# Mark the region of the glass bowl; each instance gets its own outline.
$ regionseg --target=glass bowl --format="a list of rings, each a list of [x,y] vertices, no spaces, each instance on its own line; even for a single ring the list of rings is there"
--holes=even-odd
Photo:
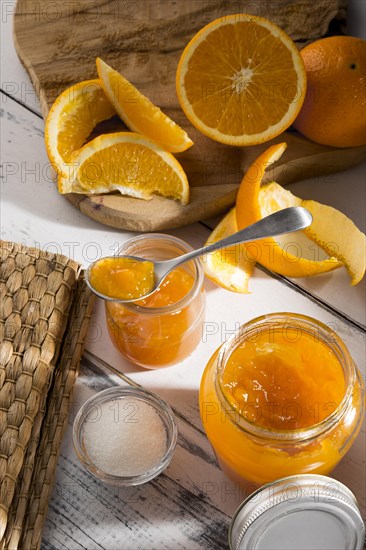
[[[135,486],[150,481],[166,469],[172,458],[177,442],[178,430],[174,415],[169,405],[156,394],[141,388],[117,386],[101,391],[86,401],[79,410],[73,425],[73,442],[76,453],[83,466],[97,479],[110,484],[124,486]]]

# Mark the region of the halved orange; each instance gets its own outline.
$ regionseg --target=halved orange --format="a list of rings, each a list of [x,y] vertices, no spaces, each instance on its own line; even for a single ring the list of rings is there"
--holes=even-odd
[[[204,134],[217,141],[232,145],[252,145],[262,143],[278,135],[288,128],[297,115],[302,105],[306,89],[306,74],[302,58],[291,38],[275,24],[263,18],[245,14],[224,16],[212,22],[199,31],[188,44],[182,54],[177,71],[176,83],[178,97],[183,110],[191,123]]]
[[[329,271],[343,264],[349,273],[352,285],[356,284],[364,277],[366,261],[366,237],[347,216],[333,208],[313,201],[302,200],[275,183],[261,188],[261,182],[266,168],[279,159],[286,147],[286,143],[272,145],[249,167],[242,181],[238,192],[236,204],[236,215],[237,225],[239,230],[259,220],[266,215],[289,206],[301,205],[307,208],[314,217],[311,226],[302,231],[290,234],[285,242],[278,237],[255,241],[255,255],[252,248],[248,248],[248,252],[253,258],[272,271],[291,277],[301,277]],[[314,246],[309,245],[309,239],[324,251],[323,258],[311,259],[305,257],[316,252]],[[304,241],[305,236],[308,242]]]
[[[140,133],[149,137],[171,152],[181,152],[191,147],[193,143],[186,132],[182,128],[166,115],[145,96],[137,90],[135,86],[101,59],[97,58],[96,62],[98,74],[102,82],[104,90],[110,101],[114,106],[120,117],[132,131]]]
[[[72,160],[73,169],[70,178],[59,176],[59,192],[64,193],[73,193],[93,194],[108,193],[116,190],[126,195],[149,200],[154,192],[166,197],[173,198],[185,204],[189,201],[189,186],[185,172],[173,155],[147,137],[131,132],[120,132],[111,134],[104,134],[89,142],[73,155]]]
[[[99,80],[95,79],[81,82],[63,91],[54,102],[47,117],[45,127],[45,144],[50,161],[57,172],[65,176],[69,175],[70,169],[68,165],[74,152],[82,146],[91,132],[98,123],[113,116],[116,112],[106,96]]]

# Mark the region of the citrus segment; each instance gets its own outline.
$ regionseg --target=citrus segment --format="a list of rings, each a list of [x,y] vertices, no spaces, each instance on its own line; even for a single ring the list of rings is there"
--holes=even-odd
[[[146,97],[138,91],[136,87],[132,84],[119,73],[98,57],[96,61],[98,73],[101,80],[106,94],[121,118],[132,131],[141,133],[149,137],[171,152],[180,152],[185,150],[194,145],[187,133],[165,114]]]
[[[253,272],[255,266],[255,262],[248,255],[242,245],[235,245],[207,254],[203,259],[204,271],[206,276],[215,283],[228,290],[240,293],[248,293],[248,281]],[[234,207],[221,221],[211,234],[205,245],[206,246],[231,235],[237,231],[236,215]]]
[[[232,145],[252,145],[262,143],[278,135],[288,127],[296,117],[300,109],[304,98],[306,85],[306,74],[301,56],[292,40],[277,26],[266,19],[245,14],[227,16],[213,21],[198,32],[184,49],[178,66],[176,82],[178,98],[185,113],[191,122],[204,134],[217,141]]]
[[[82,146],[91,132],[98,123],[111,117],[115,114],[115,110],[107,98],[99,80],[87,80],[79,83],[67,89],[58,96],[51,108],[45,124],[45,144],[50,161],[57,172],[66,176],[70,174],[68,165],[74,152]]]
[[[99,136],[80,149],[72,158],[73,170],[70,178],[60,178],[59,185],[61,194],[70,192],[92,194],[108,193],[115,190],[130,196],[145,199],[150,199],[153,192],[181,201],[185,205],[189,199],[189,187],[186,175],[178,161],[171,154],[148,138],[132,132],[121,132],[112,134],[106,134]]]
[[[309,209],[313,216],[313,222],[310,227],[303,231],[290,234],[289,246],[284,247],[278,237],[256,241],[256,254],[254,258],[267,268],[283,275],[293,277],[301,277],[329,271],[344,264],[351,277],[351,281],[353,285],[361,280],[365,271],[365,236],[345,215],[331,207],[320,204],[314,201],[303,201],[274,182],[260,189],[261,181],[266,168],[280,157],[287,146],[283,143],[271,146],[250,166],[242,181],[238,192],[236,206],[236,217],[239,230],[259,220],[266,215],[289,206],[301,205]],[[304,235],[314,242],[332,257],[314,261],[303,256],[307,246],[304,240]],[[253,255],[249,247],[247,252]],[[295,249],[297,254],[291,253]]]
[[[317,143],[339,147],[348,147],[366,145],[366,41],[358,38],[347,36],[334,36],[318,40],[305,47],[301,52],[306,68],[308,85],[303,106],[293,125],[304,135]]]

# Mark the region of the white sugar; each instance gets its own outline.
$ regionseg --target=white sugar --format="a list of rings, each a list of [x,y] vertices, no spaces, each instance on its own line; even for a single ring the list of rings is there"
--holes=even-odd
[[[119,476],[133,476],[145,473],[158,465],[166,452],[167,438],[165,427],[159,415],[152,406],[138,399],[126,397],[109,401],[95,407],[84,424],[84,430],[83,439],[86,451],[96,466],[107,474]]]

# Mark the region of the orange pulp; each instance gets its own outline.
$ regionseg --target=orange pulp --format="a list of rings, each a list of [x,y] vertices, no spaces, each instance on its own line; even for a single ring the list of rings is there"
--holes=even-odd
[[[90,275],[90,282],[95,290],[104,295],[115,299],[128,300],[142,297],[150,292],[154,286],[154,264],[149,261],[137,261],[130,258],[118,257],[102,258],[91,268]]]
[[[182,360],[190,354],[200,341],[201,333],[201,323],[204,311],[204,294],[202,290],[191,300],[185,303],[184,299],[191,290],[194,283],[194,277],[183,268],[177,268],[169,274],[161,285],[153,294],[130,305],[110,302],[106,302],[107,323],[110,335],[117,348],[131,361],[147,368],[167,366]],[[182,307],[178,304],[182,300]]]

